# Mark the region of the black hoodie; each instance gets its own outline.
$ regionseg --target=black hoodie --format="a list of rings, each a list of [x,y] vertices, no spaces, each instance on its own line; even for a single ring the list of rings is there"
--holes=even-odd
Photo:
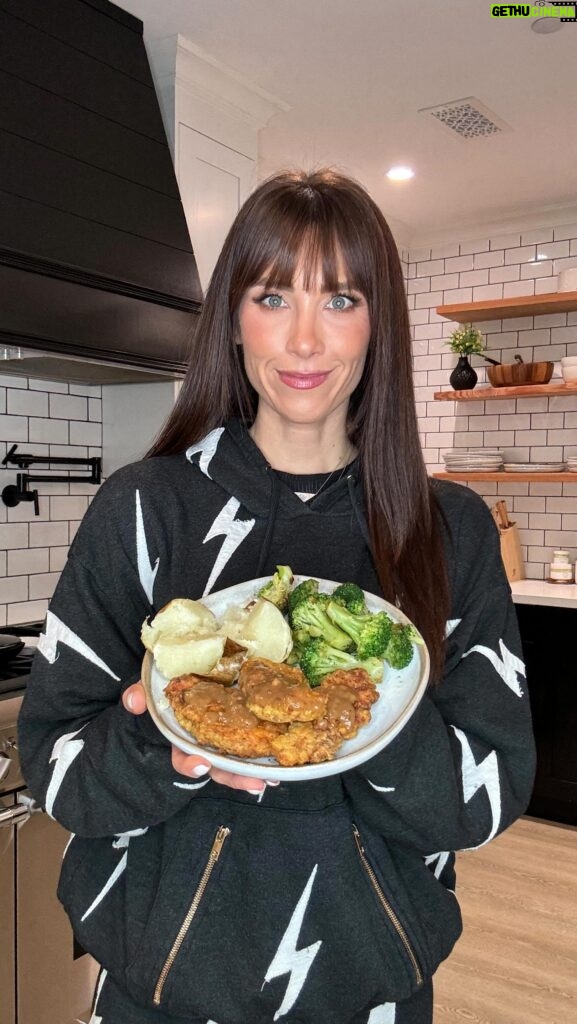
[[[534,768],[534,750],[515,613],[501,562],[497,532],[485,503],[466,487],[435,483],[445,518],[452,601],[445,674],[441,685],[428,691],[405,728],[381,753],[356,769],[324,779],[267,787],[262,798],[201,779],[194,781],[173,771],[169,746],[147,715],[133,716],[118,702],[121,691],[139,678],[143,651],[139,640],[142,621],[176,596],[196,597],[274,571],[276,564],[289,564],[295,573],[357,583],[376,594],[380,588],[367,544],[362,496],[353,470],[305,504],[274,474],[242,426],[235,422],[213,432],[185,454],[147,460],[118,471],[102,486],[83,520],[50,607],[18,725],[25,776],[36,799],[74,835],[65,856],[58,893],[81,944],[137,1002],[160,1007],[192,1024],[272,1024],[347,1024],[372,1008],[408,998],[430,977],[460,935],[460,913],[454,893],[454,851],[485,844],[523,812],[530,794]]]

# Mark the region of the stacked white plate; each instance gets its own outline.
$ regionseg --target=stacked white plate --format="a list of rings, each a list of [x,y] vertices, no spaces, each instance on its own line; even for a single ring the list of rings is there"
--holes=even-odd
[[[462,472],[466,471],[485,472],[492,472],[500,470],[503,464],[503,449],[497,448],[464,448],[448,450],[443,456],[447,472]]]
[[[566,460],[566,467],[569,472],[573,472],[577,473],[577,455],[573,456],[568,456]]]
[[[565,462],[516,462],[514,463],[506,463],[503,468],[507,472],[516,472],[520,473],[535,472],[562,472],[565,468]]]

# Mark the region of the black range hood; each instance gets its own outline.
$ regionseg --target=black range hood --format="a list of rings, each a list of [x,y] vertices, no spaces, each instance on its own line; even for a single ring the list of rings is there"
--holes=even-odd
[[[97,380],[100,366],[103,380],[156,379],[183,374],[202,295],[197,269],[138,19],[105,0],[0,0],[0,357],[0,372],[19,372],[51,379],[51,367],[61,379],[72,379]]]

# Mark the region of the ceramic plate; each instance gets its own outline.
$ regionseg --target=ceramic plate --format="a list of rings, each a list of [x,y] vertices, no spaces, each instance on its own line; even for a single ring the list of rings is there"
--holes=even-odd
[[[417,644],[412,662],[403,670],[395,670],[385,664],[382,681],[379,685],[379,699],[372,707],[372,720],[358,732],[357,736],[343,743],[332,760],[317,764],[289,767],[282,767],[272,758],[243,759],[218,753],[211,748],[200,746],[189,733],[179,725],[164,695],[164,691],[167,681],[158,671],[149,652],[144,657],[142,679],[145,688],[150,715],[161,732],[171,743],[188,753],[206,757],[214,766],[235,773],[262,779],[293,781],[315,779],[339,773],[356,767],[374,756],[395,738],[415,711],[426,690],[429,674],[429,656],[425,644]],[[243,604],[253,598],[270,577],[263,577],[203,597],[202,601],[219,618],[227,607],[234,604]],[[406,623],[410,622],[400,610],[377,596],[366,593],[366,602],[370,611],[384,610],[396,621]],[[330,592],[339,584],[334,581],[319,579],[320,591]],[[295,585],[307,577],[295,576]]]
[[[564,468],[564,463],[507,463],[503,465],[506,472],[561,472]]]

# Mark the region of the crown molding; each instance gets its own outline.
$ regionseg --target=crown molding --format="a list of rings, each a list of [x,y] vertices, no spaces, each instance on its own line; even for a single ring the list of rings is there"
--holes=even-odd
[[[193,94],[227,114],[248,123],[257,130],[263,128],[274,115],[292,109],[283,100],[267,92],[232,69],[225,66],[185,37],[177,35],[150,43],[148,47],[150,59],[155,71],[155,77],[160,84],[167,79],[171,79],[188,94]]]

